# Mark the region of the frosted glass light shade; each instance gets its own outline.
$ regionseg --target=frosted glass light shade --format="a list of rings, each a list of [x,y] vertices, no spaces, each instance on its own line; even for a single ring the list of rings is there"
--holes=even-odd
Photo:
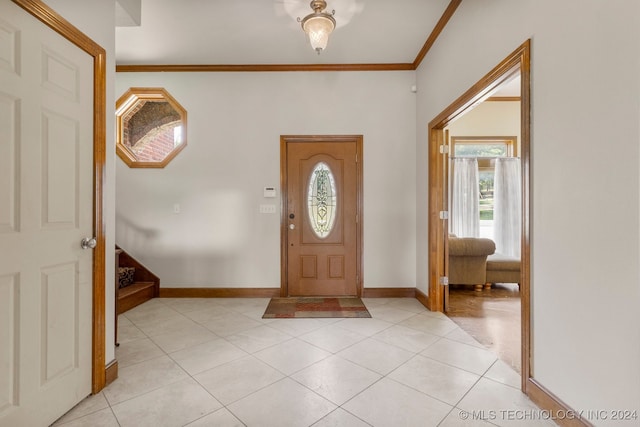
[[[304,21],[302,26],[304,31],[308,35],[310,43],[313,49],[319,53],[326,48],[329,36],[335,27],[335,22],[331,19],[329,17],[320,15],[321,16],[314,16],[309,18]]]

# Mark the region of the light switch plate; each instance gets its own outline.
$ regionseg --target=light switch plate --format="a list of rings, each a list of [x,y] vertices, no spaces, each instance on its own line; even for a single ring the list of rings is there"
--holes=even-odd
[[[259,207],[259,212],[262,213],[267,214],[271,214],[276,213],[276,205],[270,204],[261,204]]]

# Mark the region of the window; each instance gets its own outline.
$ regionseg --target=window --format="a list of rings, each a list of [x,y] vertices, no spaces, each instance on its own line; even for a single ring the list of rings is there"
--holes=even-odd
[[[167,92],[161,88],[131,88],[116,102],[116,117],[117,137],[116,150],[118,155],[129,167],[148,168],[164,168],[186,145],[186,132],[187,114],[185,109]]]
[[[476,158],[478,162],[480,200],[479,203],[480,228],[481,237],[493,238],[494,189],[495,159],[499,157],[516,157],[517,153],[517,137],[513,136],[507,137],[451,137],[452,152],[454,157],[459,157]]]
[[[335,221],[337,197],[335,181],[333,174],[326,163],[320,162],[314,168],[310,174],[307,193],[307,205],[310,223],[316,236],[322,239],[326,237],[331,233]]]

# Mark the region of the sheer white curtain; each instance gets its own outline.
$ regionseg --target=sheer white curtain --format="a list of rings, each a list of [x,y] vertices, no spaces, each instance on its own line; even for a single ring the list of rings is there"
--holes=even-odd
[[[521,187],[520,158],[510,158],[496,158],[494,185],[494,234],[496,246],[496,251],[502,254],[520,258],[521,226]]]
[[[478,163],[475,158],[453,158],[451,163],[452,173],[451,203],[450,216],[450,229],[452,233],[459,237],[479,237],[479,182]]]

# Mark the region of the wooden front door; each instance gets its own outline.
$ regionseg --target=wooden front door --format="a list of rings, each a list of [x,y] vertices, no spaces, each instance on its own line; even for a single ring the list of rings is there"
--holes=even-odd
[[[94,66],[92,57],[13,3],[2,0],[0,7],[0,149],[0,426],[32,426],[49,425],[90,393],[92,384],[92,314],[93,254],[91,249],[82,250],[81,239],[93,237],[93,204]]]
[[[362,137],[283,137],[282,149],[286,159],[283,166],[286,194],[283,215],[283,244],[286,243],[286,250],[283,249],[283,260],[286,280],[283,284],[282,294],[286,296],[359,296],[361,292],[360,256],[361,252],[361,207],[361,165],[359,161]]]

